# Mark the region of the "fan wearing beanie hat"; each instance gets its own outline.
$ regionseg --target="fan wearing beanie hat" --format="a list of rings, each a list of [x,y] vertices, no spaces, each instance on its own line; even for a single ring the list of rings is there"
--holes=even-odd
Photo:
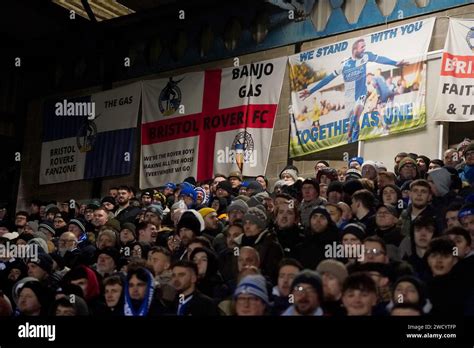
[[[322,306],[325,313],[331,315],[343,315],[344,312],[342,308],[342,286],[348,275],[348,271],[343,263],[338,260],[323,260],[318,266],[316,270],[321,276],[323,285],[323,290],[324,300]]]
[[[19,289],[18,294],[18,306],[17,308],[21,316],[34,316],[47,315],[48,310],[50,305],[52,301],[52,294],[45,285],[40,282],[36,281],[28,281]]]
[[[116,204],[116,201],[114,197],[110,196],[106,196],[101,200],[101,204],[103,208],[110,212],[114,212]]]
[[[227,180],[223,180],[218,183],[216,187],[216,196],[219,198],[226,198],[229,202],[230,200],[230,199],[234,193],[232,186],[232,184]]]
[[[292,169],[286,169],[280,173],[280,179],[285,181],[285,185],[293,185],[298,179],[298,174],[296,170]]]
[[[281,316],[322,316],[324,313],[321,304],[323,300],[323,286],[322,281],[318,273],[309,269],[305,269],[297,274],[293,280],[291,287],[291,293],[294,299],[294,304],[287,309]]]
[[[247,212],[249,208],[246,202],[240,199],[235,199],[227,208],[228,215],[229,219],[229,225],[231,225],[238,219],[242,219]]]
[[[266,281],[262,275],[248,275],[241,279],[234,293],[235,308],[237,316],[263,316],[269,303]]]
[[[181,216],[177,225],[176,231],[180,238],[183,245],[187,247],[191,240],[195,238],[196,236],[200,236],[202,232],[205,228],[204,220],[201,214],[195,210],[191,209],[184,212]]]
[[[377,174],[378,170],[377,169],[377,165],[374,161],[368,160],[362,164],[361,168],[361,172],[362,178],[365,178],[371,180],[375,182],[377,178]]]
[[[405,181],[410,180],[414,180],[419,178],[419,173],[417,164],[415,160],[410,157],[405,157],[400,161],[398,166],[399,178],[399,179],[396,185],[400,187]]]
[[[180,199],[183,199],[187,207],[190,208],[194,207],[196,203],[197,199],[197,193],[194,189],[194,187],[187,183],[183,183],[180,185],[181,189],[179,195]]]
[[[41,281],[45,281],[49,276],[52,272],[53,268],[53,260],[49,254],[43,253],[38,253],[37,257],[29,259],[27,263],[28,271],[28,276],[32,277]]]

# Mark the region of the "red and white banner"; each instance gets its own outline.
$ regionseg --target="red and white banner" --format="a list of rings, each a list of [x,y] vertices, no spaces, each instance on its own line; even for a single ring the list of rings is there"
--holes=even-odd
[[[434,119],[438,121],[465,122],[474,120],[474,20],[461,20],[449,18],[449,27],[442,58],[438,94],[436,106],[434,114]]]
[[[162,79],[142,82],[142,102],[143,108],[140,188],[156,187],[168,182],[182,182],[186,177],[193,176],[199,181],[209,179],[216,173],[227,174],[232,171],[240,171],[245,176],[256,176],[265,173],[271,144],[275,120],[287,59],[286,57],[236,67],[198,72]]]

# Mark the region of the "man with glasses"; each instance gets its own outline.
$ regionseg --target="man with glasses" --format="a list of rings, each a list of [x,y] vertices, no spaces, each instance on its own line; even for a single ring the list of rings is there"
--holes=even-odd
[[[324,315],[321,305],[323,298],[323,288],[322,281],[318,273],[307,269],[297,274],[292,283],[291,289],[291,293],[288,300],[293,303],[281,316],[320,316]]]
[[[372,236],[364,239],[364,246],[365,256],[361,263],[378,263],[389,264],[389,258],[387,254],[386,244],[384,242],[380,237],[376,236]]]
[[[78,240],[75,234],[71,232],[65,232],[58,238],[58,247],[56,252],[52,254],[54,260],[58,263],[59,269],[64,269],[64,267],[71,269],[78,265],[81,253],[77,246],[78,244]]]
[[[397,182],[397,186],[402,187],[403,183],[409,180],[414,180],[419,178],[419,174],[417,164],[415,160],[410,157],[407,156],[400,161],[398,167],[399,176]]]
[[[239,316],[262,316],[266,314],[266,310],[269,305],[268,293],[267,291],[265,278],[261,275],[247,275],[240,281],[234,293],[234,299],[236,315]]]

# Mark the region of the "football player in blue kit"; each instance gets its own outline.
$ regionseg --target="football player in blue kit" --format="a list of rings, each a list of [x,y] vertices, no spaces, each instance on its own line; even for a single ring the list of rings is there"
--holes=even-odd
[[[366,44],[364,39],[357,39],[352,46],[352,56],[342,62],[339,68],[328,75],[310,89],[306,89],[300,92],[300,98],[305,99],[329,83],[339,75],[343,76],[345,87],[345,106],[349,113],[349,122],[348,143],[350,143],[358,141],[360,128],[359,123],[360,115],[362,114],[367,96],[367,83],[366,79],[367,73],[367,63],[372,62],[388,65],[399,66],[407,65],[405,60],[395,61],[386,57],[380,56],[371,52],[365,52]]]

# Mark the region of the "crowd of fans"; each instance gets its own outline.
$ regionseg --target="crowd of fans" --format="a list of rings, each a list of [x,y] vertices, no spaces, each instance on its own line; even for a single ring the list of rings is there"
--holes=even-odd
[[[399,153],[394,160],[394,172],[389,172],[383,163],[356,157],[349,160],[346,168],[336,170],[324,161],[317,161],[313,178],[301,178],[296,167],[289,165],[279,175],[280,179],[271,187],[264,175],[244,181],[240,173],[216,174],[212,180],[197,183],[192,176],[181,183],[169,183],[162,187],[137,192],[130,186],[111,187],[108,196],[82,204],[71,199],[61,202],[32,201],[29,212],[19,211],[12,217],[0,208],[0,316],[88,316],[240,315],[303,316],[473,315],[474,311],[474,146],[467,138],[455,149],[446,150],[443,160],[410,153]],[[27,257],[13,257],[14,246],[38,253]]]

